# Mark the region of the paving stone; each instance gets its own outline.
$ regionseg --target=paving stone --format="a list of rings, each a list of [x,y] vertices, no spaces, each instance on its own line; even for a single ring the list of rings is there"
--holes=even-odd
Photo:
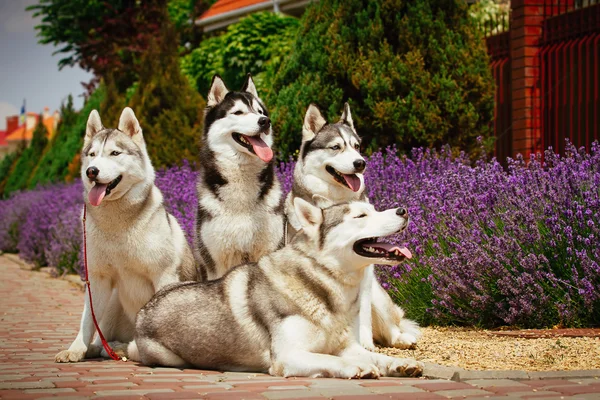
[[[425,381],[425,382],[418,384],[413,385],[418,388],[426,390],[432,392],[443,390],[452,390],[469,389],[473,386],[465,383],[453,382],[447,381],[449,382],[430,383]]]
[[[283,386],[279,385],[274,385],[276,386],[270,386],[269,385],[268,390],[306,390],[310,389],[306,386],[296,385]]]
[[[426,393],[426,391],[413,386],[380,386],[376,387],[371,387],[369,388],[372,392],[380,394],[401,393],[411,393],[411,395],[414,393]]]
[[[0,389],[29,389],[40,388],[38,389],[47,388],[53,388],[55,387],[53,383],[48,381],[39,381],[35,382],[10,382],[0,383]]]
[[[527,373],[531,379],[564,379],[583,378],[587,378],[600,377],[600,369],[592,369],[594,370],[572,371],[536,371]]]
[[[581,394],[585,394],[596,393],[600,395],[600,388],[587,385],[573,385],[569,386],[563,386],[547,387],[543,387],[547,390],[558,392],[562,394],[571,396]]]
[[[458,390],[444,390],[435,392],[435,394],[446,397],[451,398],[461,397],[474,396],[492,396],[495,394],[490,392],[479,389],[462,389]]]
[[[261,395],[266,398],[274,400],[283,399],[289,399],[300,398],[304,399],[315,398],[321,399],[326,398],[320,392],[313,389],[296,390],[274,391],[270,391],[262,392]]]
[[[524,371],[512,371],[508,370],[498,371],[474,371],[465,370],[457,372],[459,373],[451,380],[461,381],[460,382],[469,380],[490,379],[528,379],[530,378],[528,373]]]
[[[24,390],[25,393],[32,394],[48,394],[67,393],[71,393],[69,392],[76,393],[75,389],[69,388],[53,388],[49,389],[30,389]]]
[[[536,391],[538,392],[530,391],[521,391],[519,392],[513,392],[507,393],[507,396],[512,397],[523,398],[539,396],[537,397],[559,396],[560,398],[561,394],[560,393],[553,391]]]
[[[528,385],[508,379],[476,379],[478,380],[473,380],[463,381],[467,384],[484,388],[510,387],[529,387]]]
[[[133,390],[105,390],[95,392],[99,396],[131,396],[133,395],[142,396],[149,393],[174,392],[170,389],[135,389]]]

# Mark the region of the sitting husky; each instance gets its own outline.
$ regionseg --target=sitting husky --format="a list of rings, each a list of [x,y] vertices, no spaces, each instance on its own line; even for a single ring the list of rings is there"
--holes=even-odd
[[[214,77],[208,94],[204,125],[203,145],[200,156],[200,171],[197,185],[198,199],[194,253],[202,280],[211,280],[221,277],[233,266],[253,261],[281,247],[284,227],[283,216],[282,191],[274,170],[275,162],[272,149],[273,137],[268,111],[259,98],[252,78],[249,74],[247,80],[241,92],[229,92],[219,75]]]
[[[196,271],[192,253],[184,234],[176,219],[164,209],[162,192],[154,185],[155,174],[147,152],[141,128],[132,110],[125,107],[120,117],[118,129],[104,128],[97,111],[93,109],[88,119],[81,159],[82,163],[81,174],[87,211],[86,223],[88,271],[92,294],[93,308],[102,332],[106,339],[127,343],[133,339],[136,313],[149,301],[156,291],[168,284],[185,280],[196,280]],[[87,293],[78,335],[68,350],[59,352],[54,359],[58,362],[78,362],[86,356],[90,357],[99,355],[90,353],[100,350],[99,340],[90,350],[90,343],[95,331]]]
[[[315,194],[326,197],[337,203],[353,201],[369,202],[364,192],[365,187],[363,173],[366,166],[365,160],[359,153],[361,140],[355,130],[349,106],[346,102],[340,121],[334,124],[328,124],[316,106],[311,104],[306,113],[304,121],[300,154],[294,172],[294,181],[292,190],[288,195],[285,205],[285,212],[288,219],[288,239],[300,226],[293,204],[297,197],[310,202]],[[421,334],[416,323],[404,318],[404,311],[394,303],[375,278],[373,266],[369,266],[366,271],[361,291],[361,306],[360,317],[355,326],[361,345],[370,350],[374,349],[373,339],[384,346],[407,348],[414,346]]]
[[[375,378],[379,376],[416,376],[422,373],[422,364],[412,359],[399,359],[368,351],[358,344],[350,327],[359,310],[360,285],[366,268],[372,263],[397,264],[412,254],[407,250],[377,240],[404,230],[408,223],[407,211],[400,208],[377,213],[369,203],[356,202],[319,208],[300,198],[294,200],[295,213],[301,229],[285,247],[261,258],[257,263],[245,264],[232,269],[223,278],[209,282],[190,282],[178,284],[158,292],[137,316],[135,341],[129,345],[129,356],[147,365],[252,371],[268,371],[271,375],[350,378]]]

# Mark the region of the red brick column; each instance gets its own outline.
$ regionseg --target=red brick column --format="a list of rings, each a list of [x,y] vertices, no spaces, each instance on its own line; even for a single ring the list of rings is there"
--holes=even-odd
[[[540,103],[538,83],[539,71],[539,61],[538,54],[542,32],[542,22],[544,18],[544,0],[513,0],[511,4],[512,16],[510,32],[510,55],[512,71],[512,129],[513,143],[512,147],[513,157],[520,152],[527,160],[531,152],[541,151],[540,117],[539,110]]]

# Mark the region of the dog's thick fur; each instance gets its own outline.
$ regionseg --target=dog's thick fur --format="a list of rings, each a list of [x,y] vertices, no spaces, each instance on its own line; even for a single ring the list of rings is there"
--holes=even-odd
[[[365,192],[363,172],[366,164],[359,152],[360,146],[360,139],[355,130],[349,105],[345,104],[343,112],[339,122],[329,125],[315,105],[310,105],[306,113],[303,128],[300,155],[294,171],[294,180],[293,187],[286,200],[285,211],[288,221],[288,238],[300,227],[293,204],[296,198],[301,198],[310,202],[315,194],[326,197],[337,203],[341,202],[360,201],[368,202]],[[420,336],[420,332],[416,323],[403,317],[405,312],[394,303],[375,278],[373,265],[366,269],[361,291],[361,309],[359,319],[355,325],[355,332],[362,346],[370,350],[374,350],[374,340],[382,345],[403,348],[413,347]]]
[[[395,264],[400,263],[407,253],[406,249],[375,242],[370,238],[386,237],[407,227],[408,219],[404,211],[395,209],[377,213],[369,203],[357,202],[320,208],[300,199],[295,199],[295,211],[302,228],[285,247],[260,259],[258,263],[246,264],[234,268],[222,278],[214,281],[198,283],[193,282],[177,284],[160,291],[138,314],[135,341],[129,345],[129,356],[146,364],[179,367],[193,367],[224,370],[267,371],[273,375],[352,378],[387,376],[418,376],[422,371],[422,364],[410,359],[399,359],[367,351],[356,342],[351,326],[359,311],[359,291],[365,268],[373,262]]]
[[[222,277],[232,266],[254,261],[282,246],[284,222],[281,187],[275,173],[275,160],[271,149],[273,137],[268,111],[259,98],[250,75],[241,92],[229,92],[221,78],[215,75],[208,96],[204,127],[204,142],[200,157],[200,172],[197,186],[198,202],[196,229],[195,255],[202,280],[210,280]]]
[[[130,108],[124,108],[117,129],[103,128],[98,112],[93,110],[89,116],[81,159],[82,163],[81,174],[87,211],[86,225],[88,270],[95,315],[105,338],[110,341],[128,342],[133,339],[136,314],[152,297],[156,291],[168,284],[185,280],[196,280],[196,272],[192,251],[176,219],[164,209],[162,193],[154,184],[155,175],[138,121]],[[78,362],[86,356],[91,357],[99,355],[100,345],[97,339],[94,346],[90,346],[95,331],[87,292],[78,336],[67,350],[59,352],[54,359],[58,362]]]

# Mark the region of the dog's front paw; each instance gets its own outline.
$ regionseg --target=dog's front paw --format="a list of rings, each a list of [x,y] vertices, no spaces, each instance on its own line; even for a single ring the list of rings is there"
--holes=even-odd
[[[393,347],[400,349],[416,349],[417,339],[418,338],[408,333],[403,333],[398,330],[394,333],[392,343],[391,343]]]
[[[413,359],[406,358],[404,359],[398,358],[393,360],[387,367],[386,376],[405,377],[417,377],[422,375],[424,364]]]
[[[59,363],[78,362],[84,359],[86,351],[84,350],[64,350],[55,355],[55,362]]]
[[[361,326],[359,333],[359,342],[362,347],[370,351],[374,351],[375,350],[375,346],[373,338],[373,334],[370,328],[369,329],[362,327]]]
[[[381,375],[380,370],[374,364],[362,363],[359,364],[353,363],[342,369],[339,374],[333,374],[333,376],[339,375],[336,377],[347,379],[378,379]]]

